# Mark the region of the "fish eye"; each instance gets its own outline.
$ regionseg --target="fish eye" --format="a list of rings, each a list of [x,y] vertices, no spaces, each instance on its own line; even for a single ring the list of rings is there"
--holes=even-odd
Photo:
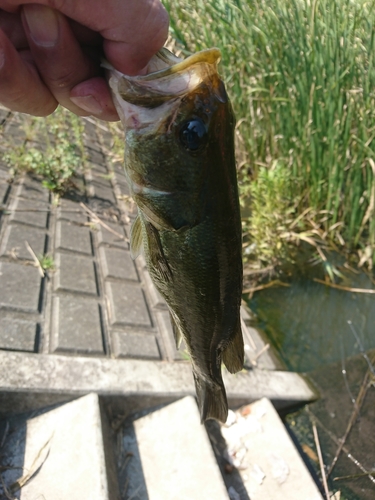
[[[180,140],[182,144],[186,149],[190,151],[195,152],[203,148],[207,142],[207,130],[205,125],[203,121],[199,118],[194,118],[185,122],[182,126],[180,130]]]

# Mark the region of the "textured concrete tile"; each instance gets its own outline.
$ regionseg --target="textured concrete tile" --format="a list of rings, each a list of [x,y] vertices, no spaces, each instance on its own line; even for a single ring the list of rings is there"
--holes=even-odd
[[[184,340],[178,349],[177,349],[172,327],[169,311],[167,310],[159,310],[154,312],[159,331],[163,339],[164,343],[166,347],[167,353],[169,360],[174,361],[182,361],[187,359],[183,355],[185,348]]]
[[[0,349],[26,351],[31,352],[35,351],[37,324],[35,321],[29,321],[14,317],[6,317],[0,316]]]
[[[23,146],[25,141],[25,132],[21,129],[20,125],[21,124],[16,122],[14,115],[13,115],[12,119],[6,126],[6,136],[12,138],[12,145],[15,146]]]
[[[115,353],[116,357],[142,358],[149,359],[160,359],[160,354],[157,342],[155,336],[152,334],[143,334],[124,332],[117,332],[117,331],[112,334],[114,339]]]
[[[103,244],[120,247],[126,249],[129,247],[128,242],[125,240],[126,236],[123,226],[117,223],[113,223],[106,220],[105,224],[118,234],[115,234],[101,225],[99,227],[97,235],[98,235],[98,240],[99,244]]]
[[[102,184],[96,181],[92,181],[92,185],[94,192],[94,196],[100,199],[111,202],[112,204],[116,204],[116,198],[112,188],[103,186]]]
[[[93,261],[90,258],[76,255],[62,254],[56,254],[56,265],[57,271],[55,277],[55,291],[62,291],[60,290],[78,292],[93,295],[97,295],[97,290],[96,279]]]
[[[94,186],[97,185],[104,188],[112,189],[112,185],[111,180],[114,176],[113,172],[109,174],[107,170],[106,173],[97,171],[93,171],[91,172],[92,180]]]
[[[97,301],[71,295],[53,298],[53,322],[52,343],[54,352],[66,352],[86,354],[103,354],[104,350],[99,305]]]
[[[9,224],[6,229],[0,249],[0,255],[8,255],[13,252],[21,259],[34,260],[27,248],[25,242],[27,241],[37,256],[43,255],[45,247],[46,237],[46,233],[41,230],[23,225],[13,224]]]
[[[9,185],[7,181],[0,178],[0,206],[3,202],[6,194],[7,194],[9,187]]]
[[[99,252],[103,266],[104,278],[114,278],[138,281],[138,277],[133,260],[130,255],[130,252],[119,249],[113,248],[101,247]]]
[[[49,198],[49,191],[42,185],[41,181],[28,176],[26,176],[23,181],[19,195],[20,197],[25,198],[38,200],[48,202]]]
[[[71,200],[62,198],[58,209],[58,218],[72,221],[83,224],[87,222],[88,220],[87,216],[83,208],[79,204],[79,203]]]
[[[106,170],[105,165],[105,160],[104,155],[98,148],[100,147],[97,142],[88,141],[86,144],[86,150],[88,157],[88,161],[92,163],[96,164]]]
[[[35,200],[26,200],[18,199],[13,207],[12,206],[13,210],[10,217],[11,221],[20,222],[29,225],[44,228],[46,227],[49,210],[49,205],[43,202]]]
[[[116,282],[111,283],[107,281],[106,286],[107,295],[109,302],[109,306],[110,320],[112,325],[119,325],[152,326],[144,295],[140,287],[124,283]]]
[[[115,180],[117,184],[118,184],[120,188],[122,193],[125,194],[129,195],[130,194],[128,182],[125,174],[124,167],[123,163],[119,163],[114,165]]]
[[[41,278],[37,269],[31,266],[22,265],[21,263],[16,263],[0,262],[0,306],[18,309],[33,312],[38,312],[38,306],[41,282]]]
[[[67,221],[58,221],[56,228],[56,248],[77,252],[88,255],[92,255],[92,250],[90,232],[89,228],[77,225]]]
[[[162,310],[167,310],[167,306],[165,301],[155,286],[147,270],[146,265],[143,268],[143,276],[147,292],[147,295],[150,301],[151,307]]]

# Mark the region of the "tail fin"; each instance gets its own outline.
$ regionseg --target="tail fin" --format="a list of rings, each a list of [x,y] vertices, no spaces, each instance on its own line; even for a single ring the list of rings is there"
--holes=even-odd
[[[193,372],[197,396],[201,419],[201,423],[208,419],[215,419],[224,423],[226,422],[228,413],[228,405],[224,385],[214,385],[205,381]]]
[[[230,373],[235,373],[243,369],[244,359],[244,345],[241,328],[241,323],[239,319],[237,329],[234,337],[222,354],[222,359],[226,367]]]

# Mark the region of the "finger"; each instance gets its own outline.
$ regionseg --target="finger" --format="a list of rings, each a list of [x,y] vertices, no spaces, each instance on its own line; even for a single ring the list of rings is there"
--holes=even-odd
[[[24,49],[28,47],[27,39],[25,34],[19,14],[11,14],[7,12],[0,10],[0,27],[14,46],[18,49]]]
[[[3,10],[0,10],[0,29],[2,29],[17,50],[28,48],[28,42],[25,34],[20,15],[19,13],[13,14],[7,12]],[[73,20],[69,19],[69,24],[74,35],[80,44],[93,46],[94,47],[98,47],[102,45],[102,38],[100,34],[80,24]]]
[[[0,31],[0,102],[9,109],[38,116],[46,116],[50,114],[55,110],[57,103],[55,99],[41,80],[35,67],[31,61],[30,54],[26,51],[18,53],[1,29]]]
[[[100,70],[99,61],[95,64],[83,51],[80,45],[74,36],[65,16],[54,9],[40,5],[27,5],[23,7],[22,16],[25,31],[33,58],[41,76],[46,85],[57,101],[65,107],[78,115],[87,115],[88,111],[78,107],[70,98],[70,93],[73,87],[86,80],[98,75]],[[91,114],[100,115],[102,111],[99,104],[92,100]]]
[[[71,19],[68,18],[69,24],[74,36],[78,40],[81,45],[84,45],[96,47],[101,47],[103,41],[102,37],[99,33],[92,30]]]
[[[132,21],[128,21],[119,26],[101,31],[104,41],[103,45],[105,54],[108,59],[118,70],[130,75],[135,75],[141,72],[145,67],[151,58],[164,44],[168,35],[169,17],[163,5],[157,0],[149,0],[145,1],[133,0],[130,2],[132,11],[128,15]]]
[[[153,55],[163,46],[168,34],[168,15],[160,0],[108,0],[104,2],[100,0],[42,0],[0,0],[0,8],[13,12],[18,5],[31,3],[47,5],[60,11],[68,17],[101,34],[105,40],[104,46],[107,58],[118,70],[128,74],[137,74],[143,69]]]
[[[73,88],[70,94],[70,97],[73,102],[81,108],[90,112],[92,106],[96,106],[98,104],[101,111],[100,115],[96,115],[101,119],[107,121],[118,121],[119,118],[111,96],[111,92],[105,79],[101,77],[97,77],[84,81]]]

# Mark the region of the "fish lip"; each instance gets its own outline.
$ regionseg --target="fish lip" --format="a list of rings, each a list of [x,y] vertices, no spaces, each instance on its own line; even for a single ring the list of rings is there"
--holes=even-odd
[[[184,71],[185,70],[196,64],[200,64],[204,63],[217,65],[221,58],[221,51],[217,48],[209,48],[193,54],[184,59],[179,62],[175,63],[171,66],[157,71],[131,78],[140,81],[146,81],[155,80]],[[175,59],[175,57],[171,52],[171,54]]]
[[[217,64],[221,56],[220,50],[216,48],[205,49],[184,59],[180,59],[167,49],[163,47],[158,53],[154,55],[149,64],[149,73],[145,75],[131,76],[123,74],[104,61],[101,65],[109,70],[109,85],[112,91],[115,105],[125,129],[142,130],[151,126],[154,127],[163,122],[164,118],[168,113],[173,115],[178,108],[179,103],[184,96],[193,91],[206,79],[210,79],[213,75],[217,74]]]

